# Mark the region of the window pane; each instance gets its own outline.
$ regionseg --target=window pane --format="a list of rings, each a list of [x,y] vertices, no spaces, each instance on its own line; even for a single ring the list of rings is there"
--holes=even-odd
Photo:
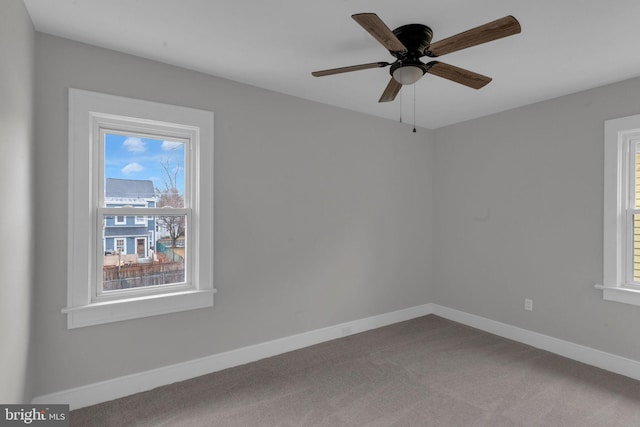
[[[104,133],[104,196],[103,207],[166,207],[184,208],[185,180],[185,142],[171,141],[113,133]]]
[[[633,215],[633,282],[640,283],[640,215]],[[633,205],[636,209],[640,207],[640,145],[635,142],[635,154],[633,157],[633,166],[632,181],[631,185],[632,189]]]
[[[636,209],[640,209],[640,149],[640,145],[636,143],[635,146],[634,166],[633,177],[632,179],[633,181],[631,185],[633,190],[633,198],[634,202],[632,204]]]
[[[116,238],[115,241],[114,248],[117,253],[126,254],[126,239],[120,238]]]
[[[186,216],[182,215],[150,216],[145,218],[145,225],[136,224],[137,216],[123,216],[127,225],[123,226],[116,223],[117,216],[106,215],[103,219],[103,246],[104,250],[103,267],[103,281],[102,290],[105,291],[171,284],[185,282],[185,259],[187,255],[185,249],[185,242],[187,229]]]
[[[640,282],[640,215],[633,215],[633,282]]]

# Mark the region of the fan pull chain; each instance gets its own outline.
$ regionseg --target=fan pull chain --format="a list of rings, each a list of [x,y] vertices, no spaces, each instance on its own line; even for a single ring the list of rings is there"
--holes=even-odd
[[[403,106],[402,97],[402,90],[400,90],[400,113],[399,122],[401,123],[403,122],[402,117],[402,104]]]
[[[414,109],[413,120],[413,133],[416,133],[416,129],[415,125],[416,121],[416,84],[414,84],[413,87],[413,105]]]

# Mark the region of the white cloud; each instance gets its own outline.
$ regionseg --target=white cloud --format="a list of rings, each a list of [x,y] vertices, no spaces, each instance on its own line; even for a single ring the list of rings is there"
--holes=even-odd
[[[166,151],[170,151],[178,148],[182,146],[183,144],[184,143],[173,141],[163,141],[162,146],[162,150]]]
[[[123,143],[123,145],[128,151],[136,153],[141,153],[146,151],[145,143],[139,138],[137,137],[128,137]]]
[[[127,175],[134,173],[140,172],[145,169],[144,168],[143,166],[136,162],[135,162],[127,164],[123,169],[122,167],[121,172]]]

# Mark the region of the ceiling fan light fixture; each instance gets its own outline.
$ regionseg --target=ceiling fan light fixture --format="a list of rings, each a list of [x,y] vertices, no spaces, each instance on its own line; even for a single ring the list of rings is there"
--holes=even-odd
[[[424,68],[414,65],[405,65],[397,68],[393,70],[392,75],[395,80],[399,83],[403,85],[411,85],[417,82],[425,73]]]

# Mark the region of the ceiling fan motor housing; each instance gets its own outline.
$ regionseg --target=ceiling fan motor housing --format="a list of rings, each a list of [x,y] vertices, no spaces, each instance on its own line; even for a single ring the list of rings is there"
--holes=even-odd
[[[433,36],[433,32],[428,26],[421,24],[408,24],[398,27],[391,32],[398,38],[407,49],[407,51],[390,51],[391,54],[399,60],[390,67],[390,73],[392,76],[396,69],[406,66],[414,66],[422,69],[424,75],[427,71],[428,67],[418,59],[425,55],[425,51],[430,44]]]
[[[430,45],[433,35],[431,28],[422,24],[408,24],[399,27],[392,31],[394,34],[410,52],[418,52],[420,56],[424,56],[425,49]],[[391,51],[391,54],[397,57],[396,52]]]

